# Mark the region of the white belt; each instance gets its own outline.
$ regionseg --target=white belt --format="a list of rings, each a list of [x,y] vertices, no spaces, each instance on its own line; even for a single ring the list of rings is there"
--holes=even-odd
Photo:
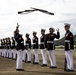
[[[44,42],[39,43],[42,44],[44,44]]]
[[[67,41],[68,45],[68,46],[70,50],[70,41],[69,40],[65,40],[66,43]]]
[[[33,43],[34,46],[36,43]]]
[[[23,41],[20,43],[24,43],[24,41]]]
[[[69,43],[71,41],[68,40],[66,40],[64,41]]]
[[[47,41],[47,43],[55,43],[52,41]]]
[[[28,45],[30,44],[25,44]]]

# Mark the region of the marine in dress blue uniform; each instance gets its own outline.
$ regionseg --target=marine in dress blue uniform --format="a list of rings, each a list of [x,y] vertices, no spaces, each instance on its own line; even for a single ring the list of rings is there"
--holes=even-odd
[[[34,65],[35,64],[39,64],[39,60],[38,53],[38,37],[36,36],[37,32],[34,31],[33,34],[33,45],[34,57],[32,57],[36,60],[33,60]]]
[[[43,64],[40,66],[47,66],[47,58],[45,46],[45,29],[41,29],[41,33],[40,42],[40,47],[42,56]]]
[[[61,38],[60,37],[59,29],[57,29],[57,34],[54,33],[55,29],[54,31],[54,28],[50,27],[52,28],[49,28],[49,32],[50,33],[46,34],[45,46],[47,49],[49,53],[49,58],[51,63],[51,67],[49,68],[57,68],[57,66],[55,56],[54,52],[55,48],[54,41],[55,37],[57,39]]]
[[[31,63],[31,40],[28,33],[26,33],[26,37],[25,35],[26,39],[26,42],[25,40],[26,46],[26,53],[27,57],[26,55],[27,58],[26,59],[27,63]]]
[[[6,52],[7,56],[5,57],[9,58],[9,44],[8,46],[9,42],[8,44],[8,38],[6,38]]]
[[[8,38],[8,49],[9,53],[8,51],[9,55],[9,59],[13,58],[12,57],[12,53],[11,46],[11,41],[9,36]]]
[[[3,39],[1,39],[1,49],[0,56],[3,56]]]
[[[24,71],[23,67],[22,69],[22,65],[23,63],[22,64],[23,59],[22,61],[23,57],[24,47],[24,39],[23,39],[21,34],[19,34],[19,29],[18,31],[19,26],[17,26],[15,32],[14,33],[14,37],[17,44],[16,51],[17,49],[17,55],[16,68],[17,71]]]
[[[73,33],[69,30],[70,28],[70,24],[69,23],[65,23],[65,26],[64,27],[66,32],[65,35],[65,52],[66,60],[67,64],[66,62],[68,71],[73,71],[74,70],[73,67],[73,61],[72,52],[74,49],[74,42]],[[63,69],[66,70],[66,68]]]
[[[6,57],[6,41],[4,37],[3,42],[3,57]]]
[[[16,48],[15,40],[13,36],[11,39],[12,39],[11,45],[12,53],[12,57],[15,61],[16,59],[16,54],[17,52],[15,48]]]

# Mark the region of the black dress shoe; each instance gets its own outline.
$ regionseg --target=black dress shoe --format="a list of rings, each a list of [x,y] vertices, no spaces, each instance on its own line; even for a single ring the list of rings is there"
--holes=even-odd
[[[44,67],[48,65],[47,64],[43,64],[40,66]]]
[[[7,58],[10,59],[12,58]]]
[[[25,62],[24,59],[23,62]]]
[[[16,71],[26,71],[23,69],[16,69]]]
[[[27,61],[27,63],[31,63],[31,61]]]
[[[64,69],[64,71],[67,71],[67,69]]]
[[[72,70],[68,69],[68,72],[73,72],[75,70]]]
[[[32,63],[35,64],[40,64],[38,62],[34,62],[36,63]]]
[[[12,59],[15,60],[17,59]]]
[[[49,68],[58,68],[56,66],[52,66]]]

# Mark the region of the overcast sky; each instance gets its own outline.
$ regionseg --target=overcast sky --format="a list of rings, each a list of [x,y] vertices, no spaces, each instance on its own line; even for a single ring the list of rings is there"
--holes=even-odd
[[[24,35],[27,33],[30,33],[30,37],[32,37],[32,33],[33,31],[37,31],[39,33],[37,34],[40,38],[40,32],[41,28],[42,28],[46,29],[46,33],[48,33],[48,29],[51,27],[54,27],[55,29],[59,28],[60,29],[61,37],[63,37],[65,33],[64,28],[64,23],[71,23],[71,31],[75,34],[76,34],[75,30],[76,32],[76,0],[0,0],[0,38],[6,37],[10,37],[13,36],[13,32],[15,29],[17,22],[20,24],[20,33]],[[18,15],[17,12],[23,10],[21,11],[28,9],[30,9],[30,7],[34,7],[47,10],[54,13],[55,15],[53,16],[49,15],[39,12],[34,12],[29,14],[23,15]]]

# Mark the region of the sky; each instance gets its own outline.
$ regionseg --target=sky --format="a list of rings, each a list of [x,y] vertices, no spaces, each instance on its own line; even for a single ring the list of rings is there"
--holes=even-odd
[[[29,32],[31,39],[32,37],[32,32],[35,31],[37,32],[37,36],[39,37],[41,36],[40,32],[42,28],[45,29],[46,29],[46,33],[50,32],[49,31],[50,26],[51,27],[55,28],[55,31],[58,27],[59,28],[61,36],[61,38],[64,36],[65,32],[64,27],[64,23],[69,23],[71,24],[71,28],[70,30],[74,33],[72,34],[76,35],[76,24],[75,26],[76,22],[76,0],[0,0],[0,39],[2,38],[9,37],[13,36],[13,31],[14,31],[17,24],[18,22],[20,26],[19,30],[20,28],[20,33],[23,34],[23,38],[27,32],[28,34]],[[52,16],[54,15],[48,15],[37,11],[29,14],[23,14],[21,15],[16,13],[19,11],[27,10],[31,8],[29,7],[33,7],[46,10],[54,13],[56,15]]]

